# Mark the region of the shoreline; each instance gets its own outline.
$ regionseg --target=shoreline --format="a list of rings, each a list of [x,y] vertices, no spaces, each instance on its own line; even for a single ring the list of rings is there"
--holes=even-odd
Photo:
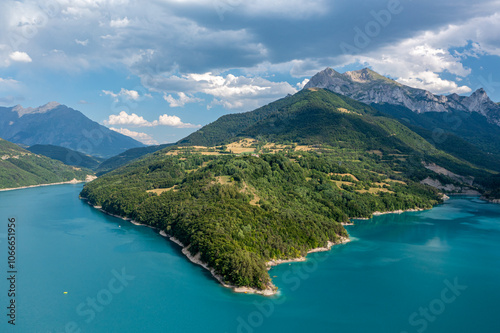
[[[209,267],[206,263],[200,260],[200,253],[193,255],[189,252],[189,246],[184,246],[184,244],[174,237],[167,234],[165,231],[161,230],[159,234],[164,237],[167,238],[178,245],[182,248],[181,252],[192,262],[203,267],[210,272],[213,277],[223,286],[232,290],[237,293],[242,293],[259,294],[265,296],[272,296],[278,293],[278,288],[273,284],[269,285],[268,288],[261,290],[250,287],[239,287],[225,283],[220,275],[216,274],[214,269]],[[273,267],[283,263],[300,262],[307,261],[305,256],[297,258],[272,260],[265,263],[268,271]],[[351,241],[348,237],[340,237],[340,242],[335,243],[328,241],[327,247],[321,247],[312,249],[307,252],[307,254],[311,253],[322,252],[331,250],[331,247],[335,245],[345,244]]]
[[[189,247],[184,246],[184,244],[174,237],[169,235],[163,230],[159,229],[155,227],[140,223],[130,218],[123,217],[115,214],[112,214],[103,210],[101,206],[94,206],[90,204],[87,198],[81,197],[79,199],[85,200],[87,204],[96,209],[102,212],[107,215],[115,217],[131,223],[136,226],[141,226],[148,227],[157,231],[160,235],[178,245],[182,248],[181,252],[193,263],[201,266],[210,272],[213,277],[223,286],[227,288],[233,289],[234,292],[243,293],[249,293],[260,294],[266,296],[271,296],[277,293],[277,288],[273,285],[269,289],[259,290],[254,288],[246,287],[240,287],[229,285],[224,282],[223,281],[222,277],[216,274],[214,269],[207,266],[207,264],[203,262],[199,259],[199,253],[193,256],[188,250]],[[272,289],[273,286],[276,290]]]
[[[10,188],[0,189],[0,193],[2,191],[8,191],[24,189],[37,187],[48,186],[57,185],[70,184],[74,184],[83,183],[87,181],[85,180],[78,180],[74,179],[70,181],[42,184],[34,185],[30,185],[13,188]]]
[[[307,260],[307,254],[321,252],[325,252],[330,251],[333,246],[338,245],[345,244],[351,241],[351,239],[347,237],[345,237],[339,236],[340,240],[338,243],[334,243],[330,241],[329,240],[326,247],[322,247],[314,248],[312,249],[307,252],[306,256],[302,256],[297,258],[287,259],[281,259],[271,260],[267,262],[266,263],[267,269],[269,270],[273,267],[284,263],[301,262],[303,262]]]
[[[483,196],[481,196],[480,199],[490,203],[496,204],[500,204],[500,199],[493,199],[487,198]]]
[[[200,257],[200,253],[193,255],[189,252],[189,246],[184,246],[184,244],[174,237],[167,234],[165,231],[162,230],[158,233],[162,236],[168,239],[178,245],[182,248],[181,252],[193,263],[198,265],[209,271],[214,278],[223,286],[231,289],[235,292],[240,293],[244,293],[259,294],[265,296],[271,296],[277,293],[277,288],[273,283],[265,289],[261,290],[249,287],[240,287],[228,284],[224,282],[222,277],[216,273],[214,269],[209,267],[205,262],[201,261]]]
[[[88,202],[88,198],[80,197],[80,199],[84,200],[92,207],[106,214],[129,222],[137,226],[143,226],[151,228],[158,232],[163,237],[168,239],[182,248],[181,252],[193,263],[201,266],[210,272],[213,277],[223,286],[232,290],[237,293],[259,294],[265,296],[272,296],[278,293],[278,288],[273,284],[269,285],[268,288],[261,290],[250,287],[240,287],[228,284],[223,281],[222,277],[215,273],[215,269],[208,267],[207,264],[200,260],[200,253],[193,255],[189,252],[189,246],[184,246],[184,244],[174,237],[167,234],[166,232],[155,227],[140,223],[131,219],[106,212],[101,206],[94,206]],[[307,254],[312,253],[329,251],[335,245],[339,245],[347,243],[351,241],[348,237],[340,237],[340,242],[336,243],[329,241],[328,242],[326,247],[315,248],[308,251]],[[272,260],[265,263],[267,270],[271,269],[272,267],[283,263],[300,262],[308,260],[303,255],[302,257],[290,259],[284,259]]]
[[[408,212],[415,212],[429,210],[433,208],[426,209],[422,208],[411,208],[413,209],[403,210],[399,210],[383,212],[377,211],[372,214],[373,216],[377,216],[389,214],[400,214]]]
[[[430,210],[434,207],[430,208],[413,208],[406,210],[399,210],[382,212],[378,211],[372,213],[372,217],[368,218],[364,217],[358,217],[348,218],[351,220],[367,220],[371,219],[376,216],[384,215],[389,214],[400,214],[410,212],[416,212]],[[346,224],[348,223],[342,225],[354,225],[354,223],[352,223]]]
[[[144,224],[142,224],[130,218],[124,217],[114,214],[108,212],[103,209],[102,210],[102,206],[94,206],[89,203],[87,198],[81,197],[80,198],[81,200],[85,200],[87,204],[91,206],[91,207],[100,211],[105,214],[113,217],[118,218],[131,223],[136,226],[142,226],[150,228],[161,232],[161,230],[155,227]]]

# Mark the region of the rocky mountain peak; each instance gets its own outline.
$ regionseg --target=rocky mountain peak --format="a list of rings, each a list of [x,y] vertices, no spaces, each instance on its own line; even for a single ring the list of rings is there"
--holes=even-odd
[[[360,83],[365,83],[380,79],[379,77],[380,75],[368,68],[364,68],[364,69],[353,71],[349,71],[342,74],[346,77],[350,78],[352,81]]]
[[[464,105],[471,111],[478,112],[486,116],[489,110],[498,109],[498,105],[493,102],[489,97],[484,89],[478,89],[468,97],[465,98],[462,103]]]
[[[473,92],[469,98],[483,99],[489,99],[489,98],[486,92],[483,88],[478,88],[474,93]]]
[[[342,81],[342,77],[340,73],[337,72],[331,68],[328,67],[314,75],[310,80],[304,87],[304,89],[313,88],[326,88],[331,85],[331,81],[336,79],[337,80],[341,79],[340,80]]]
[[[344,75],[352,80],[352,81],[361,83],[365,83],[372,80],[370,79],[372,79],[369,72],[365,69],[354,71],[345,72]]]
[[[57,102],[53,101],[46,104],[42,106],[35,108],[27,107],[29,108],[24,108],[20,105],[16,105],[12,110],[18,113],[18,116],[21,117],[27,114],[43,113],[47,113],[46,112],[54,109],[61,105]]]
[[[312,77],[305,88],[324,88],[368,104],[375,103],[385,103],[394,105],[403,106],[417,113],[432,112],[449,112],[455,110],[469,112],[477,112],[487,117],[491,123],[500,124],[500,106],[490,100],[485,90],[481,88],[477,90],[469,97],[452,94],[447,96],[441,95],[435,95],[428,91],[403,85],[389,78],[383,76],[368,68],[354,71],[349,71],[341,74],[330,68],[327,68]]]

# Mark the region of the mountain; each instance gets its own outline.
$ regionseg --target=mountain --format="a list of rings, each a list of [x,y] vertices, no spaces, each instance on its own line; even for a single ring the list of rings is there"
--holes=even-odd
[[[97,175],[99,176],[106,173],[111,171],[117,168],[133,161],[146,155],[157,151],[165,148],[174,144],[161,144],[163,145],[147,146],[148,147],[133,148],[126,151],[103,161],[99,165],[96,171]]]
[[[0,138],[0,189],[12,188],[27,186],[63,182],[74,180],[85,180],[86,177],[93,174],[90,170],[77,168],[65,165],[58,161],[32,153],[12,143]]]
[[[420,113],[431,112],[448,112],[453,111],[476,112],[486,117],[489,122],[500,126],[500,106],[492,101],[487,95],[484,89],[479,89],[469,96],[460,96],[456,94],[451,94],[447,96],[441,95],[437,95],[425,90],[406,86],[383,76],[367,68],[361,70],[345,72],[341,74],[330,68],[327,68],[313,76],[304,88],[324,88],[349,97],[367,104],[376,103],[376,104],[385,103],[393,105],[403,106],[414,112]]]
[[[111,214],[119,215],[156,228],[183,247],[183,253],[193,261],[208,269],[225,286],[254,288],[237,290],[272,293],[276,291],[266,269],[280,260],[304,258],[310,251],[324,250],[346,238],[347,233],[341,224],[352,218],[368,218],[376,211],[383,212],[430,208],[443,200],[443,192],[476,193],[483,190],[493,173],[443,152],[396,120],[383,116],[373,107],[324,89],[306,89],[251,112],[224,116],[182,140],[176,145],[160,150],[106,174],[87,184],[80,194],[90,203]]]
[[[429,161],[440,159],[446,155],[445,160],[452,160],[451,156],[440,151],[433,145],[409,129],[398,121],[382,117],[380,111],[376,109],[377,105],[369,106],[345,96],[322,89],[316,88],[308,88],[292,96],[287,97],[250,112],[222,116],[216,121],[207,125],[179,142],[180,145],[193,145],[209,146],[225,144],[239,138],[250,137],[273,141],[291,141],[311,145],[324,143],[341,148],[347,147],[352,149],[379,150],[387,154],[396,153],[413,154],[424,154]],[[467,152],[465,160],[474,165],[478,160],[481,167],[489,166],[493,169],[498,168],[491,156],[476,148]],[[451,168],[457,168],[460,164],[441,160],[440,163],[449,164]],[[474,116],[481,118],[486,125],[495,129],[499,126],[487,123],[480,114]],[[458,147],[452,143],[449,148],[450,153]],[[420,116],[405,108],[401,107],[415,117]],[[422,130],[421,135],[430,135]],[[457,154],[459,159],[465,159],[461,155]],[[470,148],[471,144],[460,147]],[[458,174],[464,170],[456,170]]]
[[[127,150],[119,154],[104,160],[101,158],[84,154],[64,147],[49,145],[36,145],[25,148],[28,150],[36,154],[43,155],[53,159],[58,160],[68,165],[87,168],[95,171],[97,176],[104,174],[153,152],[155,152],[165,148],[173,144],[164,144],[160,145],[132,148]]]
[[[357,122],[364,122],[356,117],[345,117],[346,113],[337,110],[339,109],[347,111],[353,109],[357,110],[352,115],[374,114],[378,112],[367,105],[339,95],[328,93],[322,89],[306,89],[301,92],[284,98],[250,112],[222,116],[216,121],[207,125],[177,143],[181,145],[218,145],[233,141],[238,137],[242,137],[254,135],[278,136],[282,135],[289,135],[289,129],[298,130],[303,133],[293,134],[294,139],[305,138],[312,138],[311,133],[304,126],[310,123],[317,128],[311,128],[312,133],[324,131],[320,139],[331,140],[335,138],[329,136],[334,130],[327,125],[337,126],[341,132],[333,133],[337,138],[348,132],[343,124],[335,123],[336,118]],[[312,117],[317,110],[320,116],[328,118],[328,125]],[[332,112],[324,112],[326,107]],[[299,119],[300,116],[307,119]]]
[[[131,138],[111,130],[91,120],[80,112],[55,102],[52,102],[37,108],[24,108],[19,105],[10,108],[0,107],[0,132],[3,138],[12,142],[29,146],[40,144],[47,144],[65,147],[89,155],[100,157],[111,157],[131,148],[144,146],[143,144]]]
[[[81,167],[95,170],[99,166],[102,161],[102,159],[88,155],[66,148],[58,146],[50,145],[36,145],[26,148],[29,151],[36,154],[45,156],[62,162],[67,165]]]
[[[304,89],[318,87],[327,89],[369,104],[383,114],[399,121],[410,128],[435,146],[461,159],[491,170],[500,171],[500,125],[500,105],[491,101],[483,89],[479,89],[469,97],[452,94],[447,96],[435,95],[427,91],[406,86],[383,76],[369,69],[354,71],[340,74],[329,67],[313,76]]]
[[[489,123],[485,117],[478,113],[461,111],[416,113],[402,106],[392,105],[384,103],[382,104],[372,104],[372,106],[383,114],[398,120],[403,124],[424,138],[438,148],[458,157],[485,168],[500,172],[500,127],[494,124]]]

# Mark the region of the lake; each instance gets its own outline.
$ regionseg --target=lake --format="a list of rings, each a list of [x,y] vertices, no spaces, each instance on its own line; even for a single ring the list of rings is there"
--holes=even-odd
[[[350,243],[336,246],[329,252],[309,254],[308,261],[278,266],[269,271],[281,293],[271,297],[235,293],[221,286],[202,268],[193,264],[182,255],[180,247],[159,235],[155,230],[103,214],[78,198],[82,184],[51,186],[0,192],[0,257],[2,278],[0,282],[1,332],[325,332],[454,332],[500,332],[500,205],[491,204],[474,197],[456,197],[429,211],[382,215],[370,220],[356,220],[354,226],[347,227],[352,239]],[[7,239],[9,218],[15,218],[16,247],[15,270],[15,326],[8,324],[10,277],[8,264]]]

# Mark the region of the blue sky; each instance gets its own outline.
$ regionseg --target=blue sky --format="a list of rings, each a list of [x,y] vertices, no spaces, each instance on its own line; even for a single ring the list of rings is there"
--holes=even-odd
[[[73,0],[19,1],[3,0],[0,4],[0,106],[36,107],[53,100],[81,111],[95,121],[149,144],[174,142],[224,114],[249,111],[299,90],[312,75],[326,67],[331,67],[341,72],[369,67],[404,84],[429,90],[437,94],[459,93],[467,95],[482,86],[493,101],[500,102],[500,1],[372,0],[356,1],[334,0],[247,0]]]

